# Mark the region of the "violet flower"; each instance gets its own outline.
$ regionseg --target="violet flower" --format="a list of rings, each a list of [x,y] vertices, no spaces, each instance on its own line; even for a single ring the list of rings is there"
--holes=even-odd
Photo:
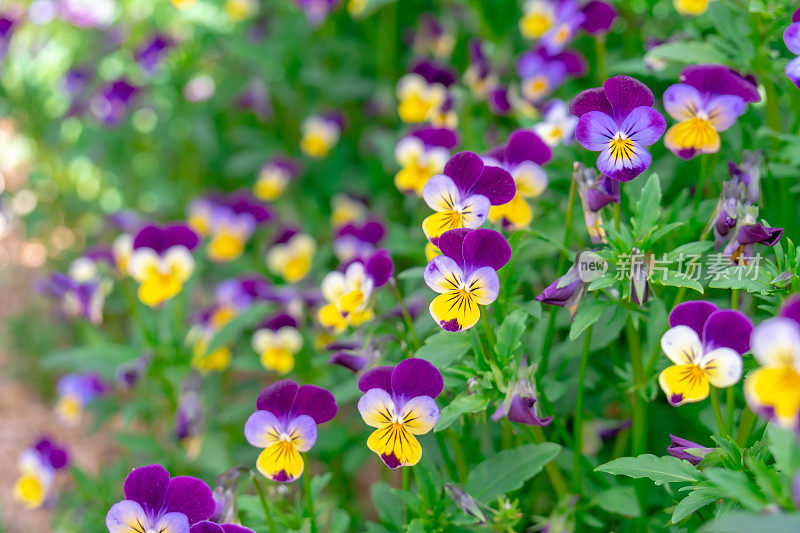
[[[98,120],[104,125],[108,127],[115,127],[120,125],[124,120],[131,106],[136,95],[139,93],[140,89],[129,82],[124,78],[120,78],[103,86],[100,90],[93,98],[91,104],[92,111]]]
[[[13,493],[14,499],[24,505],[29,509],[36,509],[41,507],[47,499],[56,474],[60,470],[65,469],[69,464],[70,460],[68,451],[48,436],[42,436],[35,443],[21,452],[18,461],[20,475],[14,484]]]
[[[784,45],[795,55],[800,56],[800,9],[796,9],[792,16],[792,23],[785,31],[783,35]],[[795,57],[785,66],[785,75],[800,89],[800,57]]]
[[[134,55],[141,68],[148,74],[152,75],[156,73],[163,62],[167,53],[174,45],[174,41],[170,38],[161,34],[155,34],[143,43],[141,47],[137,49]]]
[[[691,441],[670,434],[671,443],[667,448],[667,452],[674,457],[687,461],[696,466],[703,460],[704,456],[713,451],[714,448],[705,447]]]
[[[653,93],[642,83],[630,77],[621,75],[607,79],[603,87],[586,90],[574,98],[570,105],[570,111],[579,118],[576,130],[576,139],[586,149],[600,152],[597,161],[598,169],[605,175],[618,181],[626,182],[633,179],[649,167],[652,157],[645,147],[654,144],[666,130],[666,121],[652,106],[654,102]]]

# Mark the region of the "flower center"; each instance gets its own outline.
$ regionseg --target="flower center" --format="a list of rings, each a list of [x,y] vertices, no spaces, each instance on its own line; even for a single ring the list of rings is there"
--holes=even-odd
[[[536,99],[540,97],[547,91],[548,87],[548,82],[546,78],[542,76],[538,76],[528,81],[525,86],[525,92],[527,97],[531,99]]]
[[[617,132],[613,139],[609,143],[609,148],[612,156],[616,161],[623,160],[629,160],[633,154],[633,150],[634,144],[632,140],[627,137],[621,132]]]

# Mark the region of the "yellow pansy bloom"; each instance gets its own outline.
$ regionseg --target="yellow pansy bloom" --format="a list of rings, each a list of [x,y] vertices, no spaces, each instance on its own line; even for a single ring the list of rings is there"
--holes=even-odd
[[[131,256],[129,267],[130,275],[139,283],[138,298],[146,305],[154,307],[172,298],[180,292],[185,282],[190,278],[194,268],[194,259],[189,250],[182,246],[172,246],[162,256],[149,248],[142,248],[135,250]]]

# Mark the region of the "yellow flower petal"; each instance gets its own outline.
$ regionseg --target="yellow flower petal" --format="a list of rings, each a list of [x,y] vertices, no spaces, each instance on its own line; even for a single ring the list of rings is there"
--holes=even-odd
[[[302,473],[304,469],[304,463],[302,457],[291,441],[282,440],[275,443],[262,451],[257,460],[256,465],[259,472],[263,475],[275,481],[287,482],[297,479]]]
[[[674,365],[662,371],[659,377],[659,383],[670,403],[674,406],[678,406],[683,404],[701,401],[708,397],[710,390],[708,376],[705,370],[694,364],[685,364],[683,365]]]
[[[272,348],[261,353],[260,358],[261,364],[267,369],[273,370],[280,374],[288,373],[294,366],[294,355],[288,350],[284,348]]]
[[[180,292],[182,288],[182,284],[174,274],[162,274],[154,271],[139,287],[138,292],[138,296],[141,302],[149,306],[154,307],[172,298]]]
[[[370,450],[377,453],[390,468],[396,468],[402,466],[412,466],[418,463],[421,458],[422,452],[421,446],[414,436],[401,423],[390,423],[373,432],[367,440],[367,445]]]
[[[515,229],[519,229],[527,227],[532,220],[533,216],[532,209],[526,200],[518,192],[509,203],[497,206],[491,206],[488,216],[491,222],[495,223],[503,219],[507,220]]]
[[[800,373],[790,366],[785,366],[776,368],[760,368],[751,373],[745,381],[744,390],[748,402],[755,411],[772,411],[780,424],[785,427],[794,427],[797,423],[797,417],[800,410]]]
[[[448,331],[460,331],[470,328],[476,324],[480,316],[480,310],[478,305],[467,291],[450,291],[436,297],[431,303],[429,309],[434,320],[444,329]]]

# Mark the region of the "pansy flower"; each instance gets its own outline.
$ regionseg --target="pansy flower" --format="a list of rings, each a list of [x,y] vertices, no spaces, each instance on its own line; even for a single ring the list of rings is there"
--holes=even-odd
[[[585,167],[582,163],[574,162],[573,177],[576,181],[582,206],[587,231],[593,244],[605,243],[605,231],[603,227],[603,219],[601,213],[602,208],[612,203],[620,203],[620,186],[619,182],[598,173],[596,169]]]
[[[303,338],[298,329],[297,319],[286,313],[277,313],[261,323],[251,338],[251,347],[259,354],[261,363],[263,367],[284,375],[293,369],[295,362],[295,356],[301,349],[303,345]]]
[[[796,9],[792,16],[792,23],[784,32],[783,37],[784,43],[788,50],[794,54],[800,56],[800,9]],[[800,89],[800,57],[796,57],[788,62],[785,68],[785,75]]]
[[[432,62],[424,61],[416,64],[409,74],[404,75],[397,83],[398,113],[401,120],[407,123],[419,123],[432,120],[441,110],[448,100],[448,87],[454,83],[456,77],[450,70]]]
[[[120,125],[124,121],[136,95],[139,93],[140,89],[125,79],[121,78],[102,86],[91,102],[91,107],[94,114],[103,125],[109,127],[115,127]]]
[[[228,368],[232,357],[231,346],[222,345],[209,352],[209,345],[216,334],[236,316],[238,310],[232,306],[217,304],[199,313],[195,318],[194,323],[187,334],[186,341],[192,348],[191,366],[204,374],[210,372],[220,372]]]
[[[372,319],[374,315],[371,298],[373,290],[386,284],[393,274],[394,264],[387,250],[379,249],[363,262],[358,261],[350,264],[343,273],[337,271],[329,273],[323,280],[321,288],[323,296],[327,303],[318,310],[317,317],[320,324],[325,328],[338,332],[344,331],[348,325],[357,326]]]
[[[236,259],[243,253],[245,246],[258,227],[272,221],[273,215],[268,205],[253,198],[247,192],[239,192],[226,196],[212,196],[195,199],[190,205],[188,211],[189,225],[201,235],[208,237],[207,254],[210,259],[217,262],[227,262]]]
[[[300,233],[295,227],[286,227],[273,242],[267,253],[267,266],[272,273],[282,277],[287,283],[295,283],[305,278],[311,268],[313,259],[316,252],[316,243],[313,238],[305,233]]]
[[[516,229],[520,229],[528,226],[533,218],[533,214],[527,199],[537,197],[546,189],[548,182],[547,176],[542,166],[550,160],[552,155],[551,150],[536,133],[528,130],[517,130],[510,135],[506,144],[492,150],[483,160],[488,164],[495,164],[509,172],[515,182],[516,192],[511,201],[501,205],[493,205],[490,209],[488,215],[489,220],[494,223],[500,221],[506,226]]]
[[[455,40],[453,36],[435,16],[429,13],[424,13],[419,16],[417,25],[417,29],[414,33],[412,41],[412,48],[416,54],[431,54],[444,60],[450,56],[455,45]]]
[[[562,144],[570,144],[574,138],[574,133],[578,120],[569,111],[568,105],[560,99],[554,99],[545,104],[543,112],[543,120],[536,123],[533,127],[534,132],[549,146],[552,147]]]
[[[212,492],[205,482],[195,477],[185,476],[170,478],[170,474],[158,463],[134,469],[126,477],[123,488],[125,499],[113,505],[108,512],[106,518],[106,525],[110,533],[133,533],[155,531],[162,533],[190,533],[190,526],[209,518],[214,511],[215,505]],[[197,530],[191,529],[192,533]]]
[[[447,128],[426,127],[414,130],[398,142],[395,148],[395,157],[397,162],[401,167],[395,176],[394,181],[398,189],[404,193],[411,192],[421,195],[425,183],[433,176],[442,172],[443,168],[450,156],[450,152],[458,143],[458,136],[456,132]]]
[[[796,293],[786,300],[781,307],[780,316],[761,323],[754,329],[750,338],[753,355],[761,366],[747,376],[744,386],[745,396],[748,404],[753,411],[761,416],[775,421],[781,426],[787,428],[797,428],[800,421],[800,297]]]
[[[498,76],[492,71],[483,49],[483,43],[478,39],[471,39],[468,44],[469,52],[469,65],[465,72],[463,77],[465,82],[474,96],[481,99],[486,98],[489,93],[498,83]]]
[[[645,147],[652,145],[661,137],[666,128],[666,121],[653,107],[654,95],[645,85],[630,77],[621,75],[607,79],[603,87],[586,90],[574,98],[570,105],[570,112],[579,118],[575,134],[577,140],[586,149],[600,152],[596,163],[601,173],[615,180],[625,182],[633,179],[649,167],[652,157]]]
[[[79,317],[99,326],[102,322],[105,300],[110,287],[99,280],[93,279],[81,281],[59,272],[52,272],[47,277],[36,280],[36,289],[40,292],[48,295],[60,303],[60,308],[67,317]]]
[[[219,524],[209,521],[202,521],[194,524],[190,529],[190,533],[256,533],[251,529],[237,524],[229,523]]]
[[[345,194],[340,193],[333,196],[331,203],[331,223],[335,230],[350,223],[359,224],[367,220],[369,213],[366,199]]]
[[[738,265],[747,265],[751,263],[754,257],[754,249],[756,243],[771,247],[775,246],[781,238],[785,229],[777,227],[768,227],[757,221],[758,208],[754,206],[748,206],[734,222],[734,226],[728,241],[723,250],[722,254],[730,258],[731,262]]]
[[[264,389],[257,399],[256,405],[257,411],[250,416],[245,424],[244,431],[245,437],[251,445],[263,449],[255,463],[259,472],[271,480],[281,482],[290,482],[295,480],[303,473],[304,463],[300,452],[308,452],[313,446],[317,437],[317,426],[334,418],[337,411],[337,406],[333,395],[325,389],[311,385],[299,385],[291,380],[281,380]]]
[[[751,322],[743,313],[733,310],[720,310],[712,303],[705,301],[689,301],[677,305],[669,315],[670,328],[661,338],[661,349],[674,364],[659,374],[659,383],[671,405],[678,406],[685,403],[702,401],[709,396],[710,387],[727,388],[738,382],[742,373],[742,355],[750,349]]]
[[[47,498],[55,477],[56,472],[67,467],[69,463],[69,456],[66,449],[48,437],[41,437],[34,445],[27,448],[20,454],[18,462],[20,474],[14,485],[13,491],[14,499],[25,505],[28,509],[36,509],[42,506]]]
[[[368,448],[377,454],[390,469],[418,464],[422,454],[422,448],[415,436],[426,434],[433,428],[439,417],[439,409],[434,399],[443,391],[443,379],[441,373],[428,361],[416,358],[409,358],[394,366],[383,366],[374,368],[364,373],[358,381],[358,388],[363,394],[358,403],[358,409],[364,421],[368,426],[376,428],[367,441]]]
[[[591,34],[605,33],[610,27],[616,16],[616,11],[610,4],[596,0],[591,1],[581,6],[574,0],[527,0],[523,8],[523,15],[519,24],[522,35],[528,39],[536,40],[551,52],[558,52],[573,40],[577,32],[582,29]]]
[[[505,417],[512,422],[533,426],[543,427],[549,425],[554,417],[540,417],[535,408],[536,403],[534,385],[535,366],[528,364],[527,357],[522,357],[516,379],[510,382],[507,387],[506,396],[504,400],[490,418],[496,422]]]
[[[253,194],[257,199],[265,201],[272,201],[280,197],[290,182],[300,174],[300,168],[298,163],[292,159],[286,157],[276,156],[266,162],[260,169],[258,173],[257,180],[253,188]]]
[[[760,98],[756,85],[753,80],[744,77],[723,65],[694,65],[684,69],[680,76],[681,83],[670,86],[665,92],[663,98],[665,108],[668,114],[679,121],[668,130],[664,138],[665,146],[682,159],[690,159],[698,154],[718,152],[720,145],[719,132],[727,130],[746,109],[748,103],[758,102]]]
[[[385,225],[379,220],[375,218],[370,218],[361,223],[351,222],[336,229],[333,242],[334,255],[342,264],[347,265],[354,261],[364,261],[373,253],[386,234]]]
[[[458,229],[448,231],[439,238],[438,245],[442,253],[429,262],[424,272],[424,279],[427,285],[440,295],[433,300],[429,307],[430,313],[436,323],[445,330],[458,332],[470,328],[476,324],[480,316],[480,305],[488,305],[495,301],[499,292],[499,278],[496,272],[507,263],[511,256],[511,248],[503,236],[497,231],[488,229]]]
[[[422,225],[426,237],[435,244],[437,239],[448,230],[459,228],[477,228],[485,222],[491,206],[504,204],[512,200],[516,192],[514,180],[506,170],[496,166],[485,165],[481,158],[474,153],[465,151],[456,154],[446,163],[443,174],[432,177],[423,187],[423,199],[436,213],[426,218]]]
[[[56,410],[59,419],[69,425],[74,426],[80,422],[87,406],[97,397],[108,392],[108,386],[98,373],[76,373],[63,375],[58,381],[56,388],[57,393]]]
[[[344,129],[344,116],[337,112],[330,112],[322,114],[310,116],[304,120],[301,127],[302,133],[300,144],[301,150],[308,156],[317,159],[324,158],[337,143]]]
[[[374,364],[379,358],[381,354],[379,347],[372,343],[366,343],[358,341],[341,341],[330,343],[323,348],[332,353],[327,364],[334,364],[343,367],[355,374],[358,374]]]
[[[188,226],[181,224],[173,224],[165,226],[148,225],[141,229],[135,236],[128,268],[132,278],[139,283],[138,296],[142,303],[152,307],[159,305],[177,295],[194,272],[194,259],[191,252],[199,243],[199,236]]]
[[[169,37],[162,34],[155,34],[145,41],[140,48],[136,50],[135,55],[136,60],[144,71],[151,75],[155,74],[164,60],[166,55],[174,45],[174,41]]]
[[[519,57],[516,68],[520,83],[520,90],[523,97],[532,104],[539,104],[561,85],[567,77],[567,65],[558,58],[553,58],[542,52],[537,50],[526,52]]]

